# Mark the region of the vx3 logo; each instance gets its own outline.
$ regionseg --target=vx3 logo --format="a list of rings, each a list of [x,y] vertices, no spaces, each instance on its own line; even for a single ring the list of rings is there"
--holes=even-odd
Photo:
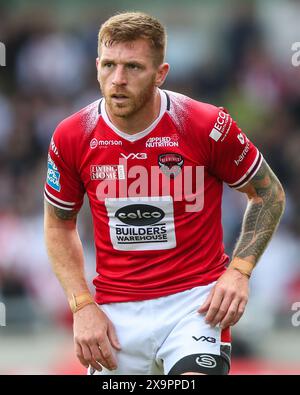
[[[210,337],[202,336],[198,338],[194,336],[191,337],[196,341],[200,341],[200,340],[204,342],[205,341],[212,343],[216,343],[216,339],[212,337]]]
[[[121,153],[121,155],[123,158],[127,160],[128,159],[137,159],[141,160],[143,159],[147,159],[147,154],[145,153],[131,153],[128,155],[124,155],[126,154]]]

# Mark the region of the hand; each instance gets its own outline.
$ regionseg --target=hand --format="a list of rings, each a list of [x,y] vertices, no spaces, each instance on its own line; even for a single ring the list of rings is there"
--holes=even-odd
[[[101,365],[112,371],[117,368],[117,362],[113,352],[112,347],[117,350],[121,349],[113,324],[102,310],[97,305],[91,304],[74,313],[73,327],[75,350],[77,356],[82,365],[88,368],[90,364],[95,370],[101,371],[102,369]]]
[[[206,300],[198,310],[198,312],[202,314],[206,313],[205,321],[213,327],[214,327],[219,323],[222,330],[237,323],[243,314],[248,300],[249,288],[249,280],[247,276],[232,268],[228,268],[224,274],[220,277],[208,296]]]

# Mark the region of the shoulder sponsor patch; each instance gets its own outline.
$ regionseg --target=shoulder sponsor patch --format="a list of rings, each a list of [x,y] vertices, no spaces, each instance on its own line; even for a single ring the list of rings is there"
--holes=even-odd
[[[61,188],[60,183],[60,174],[54,162],[50,156],[48,156],[48,162],[47,179],[47,183],[50,187],[59,192]]]
[[[232,120],[230,116],[222,110],[220,110],[217,118],[211,131],[209,135],[211,138],[217,142],[222,137],[221,141],[223,141],[226,137],[231,126],[232,122]]]

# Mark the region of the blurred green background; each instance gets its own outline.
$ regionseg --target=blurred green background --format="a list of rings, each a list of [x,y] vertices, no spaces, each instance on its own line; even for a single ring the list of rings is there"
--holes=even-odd
[[[300,327],[292,307],[300,298],[300,70],[292,64],[292,44],[300,41],[300,4],[299,0],[215,1],[188,0],[140,1],[118,0],[104,1],[0,1],[0,41],[6,45],[6,66],[0,68],[0,301],[6,309],[6,326],[0,326],[0,374],[75,374],[86,373],[76,360],[72,343],[72,318],[62,291],[50,268],[43,241],[43,185],[45,178],[48,145],[55,126],[64,118],[98,98],[100,94],[96,77],[95,63],[98,31],[101,24],[114,13],[127,10],[145,11],[157,17],[166,25],[168,33],[167,61],[171,64],[171,71],[164,88],[181,92],[199,100],[224,106],[258,147],[279,177],[287,192],[287,206],[282,223],[255,271],[251,283],[251,295],[245,315],[234,329],[232,374],[283,374],[287,373],[300,374]],[[246,202],[245,197],[225,187],[223,208],[224,241],[229,255],[237,239]],[[87,273],[90,284],[95,274],[95,263],[91,219],[86,201],[80,215],[80,233],[84,244]]]

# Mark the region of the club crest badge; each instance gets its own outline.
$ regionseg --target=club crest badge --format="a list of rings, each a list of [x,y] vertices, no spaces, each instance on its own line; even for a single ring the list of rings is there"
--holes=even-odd
[[[177,176],[180,172],[182,168],[184,161],[183,157],[179,154],[175,153],[165,153],[167,154],[163,154],[159,155],[158,159],[158,163],[161,170],[165,175],[171,178],[173,178]]]

